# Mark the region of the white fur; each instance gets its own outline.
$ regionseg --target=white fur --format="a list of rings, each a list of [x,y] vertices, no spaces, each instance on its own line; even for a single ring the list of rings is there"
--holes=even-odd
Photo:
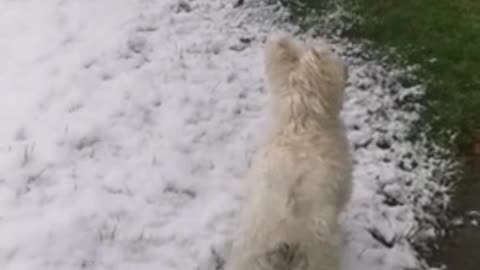
[[[337,270],[339,266],[339,234],[338,217],[349,199],[351,191],[351,158],[348,144],[339,114],[342,104],[346,72],[343,64],[323,41],[298,42],[285,33],[271,37],[267,42],[265,52],[265,67],[266,79],[272,100],[272,125],[267,132],[266,141],[261,145],[253,162],[248,181],[249,191],[240,226],[239,233],[227,264],[227,270],[291,270],[295,269],[316,270]]]

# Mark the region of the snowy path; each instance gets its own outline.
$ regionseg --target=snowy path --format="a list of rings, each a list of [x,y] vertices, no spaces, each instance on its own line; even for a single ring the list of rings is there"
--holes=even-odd
[[[267,97],[263,90],[261,48],[264,37],[274,27],[289,27],[272,21],[278,16],[272,9],[255,6],[232,9],[230,1],[216,0],[177,1],[173,0],[82,1],[78,0],[10,1],[0,2],[0,120],[2,124],[0,131],[0,270],[65,269],[114,269],[215,270],[229,249],[229,241],[235,226],[235,216],[242,202],[243,188],[242,179],[266,115]],[[416,205],[410,204],[412,191],[425,190],[430,171],[430,161],[418,156],[421,147],[401,142],[408,124],[417,116],[399,108],[390,96],[411,96],[416,88],[393,94],[402,87],[389,79],[376,78],[378,74],[389,75],[373,63],[365,63],[346,53],[357,49],[338,45],[351,67],[351,80],[344,114],[352,141],[356,149],[355,196],[344,223],[347,233],[346,270],[401,269],[419,264],[405,234],[415,226]],[[385,194],[399,201],[395,204],[385,203]],[[397,165],[409,154],[412,164]],[[430,194],[415,198],[429,204]],[[373,238],[372,234],[386,238],[386,245]]]

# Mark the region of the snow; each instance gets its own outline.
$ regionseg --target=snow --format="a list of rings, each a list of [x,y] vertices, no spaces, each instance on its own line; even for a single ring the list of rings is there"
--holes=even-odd
[[[7,1],[0,2],[0,120],[3,124],[0,135],[0,268],[5,270],[56,269],[220,269],[229,250],[244,192],[243,179],[267,116],[268,98],[263,88],[262,43],[272,29],[299,30],[284,20],[286,13],[277,7],[251,2],[235,9],[230,1],[214,0],[177,1],[173,0],[81,1],[77,0]],[[421,95],[421,87],[404,87],[399,83],[397,71],[388,71],[377,62],[363,59],[356,45],[337,40],[335,47],[350,65],[350,80],[343,114],[355,152],[354,197],[342,222],[346,232],[344,270],[410,269],[424,265],[413,248],[411,239],[434,229],[420,222],[433,219],[423,207],[448,203],[444,185],[434,177],[449,165],[430,156],[423,142],[408,142],[408,131],[417,118],[419,108],[403,99]]]

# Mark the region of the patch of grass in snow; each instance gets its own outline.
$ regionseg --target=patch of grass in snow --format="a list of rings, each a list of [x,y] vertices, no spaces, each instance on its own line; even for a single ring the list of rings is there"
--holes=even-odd
[[[364,41],[368,40],[367,44],[375,49],[383,56],[388,56],[388,61],[401,65],[416,65],[420,67],[414,72],[417,79],[404,81],[406,85],[420,82],[426,86],[426,94],[423,100],[425,110],[417,131],[428,128],[427,133],[434,142],[460,154],[471,145],[473,132],[480,127],[480,0],[404,0],[400,1],[388,0],[307,0],[292,1],[278,0],[291,9],[296,20],[300,20],[304,26],[310,27],[307,14],[314,13],[318,17],[326,18],[322,27],[350,40]]]

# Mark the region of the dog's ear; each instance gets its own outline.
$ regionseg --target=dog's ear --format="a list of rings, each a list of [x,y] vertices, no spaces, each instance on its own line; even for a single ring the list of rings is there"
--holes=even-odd
[[[270,36],[266,43],[264,55],[266,79],[272,85],[283,86],[287,85],[292,71],[295,70],[298,65],[302,53],[303,53],[301,46],[291,35],[284,33],[278,33]],[[277,87],[272,87],[275,89],[280,89]]]
[[[306,42],[308,48],[307,50],[314,55],[319,58],[323,57],[327,54],[332,52],[331,49],[330,45],[324,39],[318,38],[316,39],[311,39]]]
[[[345,81],[349,80],[348,79],[348,73],[349,71],[347,66],[341,58],[333,51],[331,46],[325,40],[321,39],[316,39],[318,40],[313,40],[308,42],[308,52],[316,59],[322,63],[329,63],[330,66],[335,69],[337,74]]]
[[[268,61],[288,64],[292,64],[298,61],[300,57],[301,51],[300,46],[294,38],[294,37],[289,34],[283,32],[279,32],[271,35],[267,40],[265,48],[266,52],[265,53]]]

